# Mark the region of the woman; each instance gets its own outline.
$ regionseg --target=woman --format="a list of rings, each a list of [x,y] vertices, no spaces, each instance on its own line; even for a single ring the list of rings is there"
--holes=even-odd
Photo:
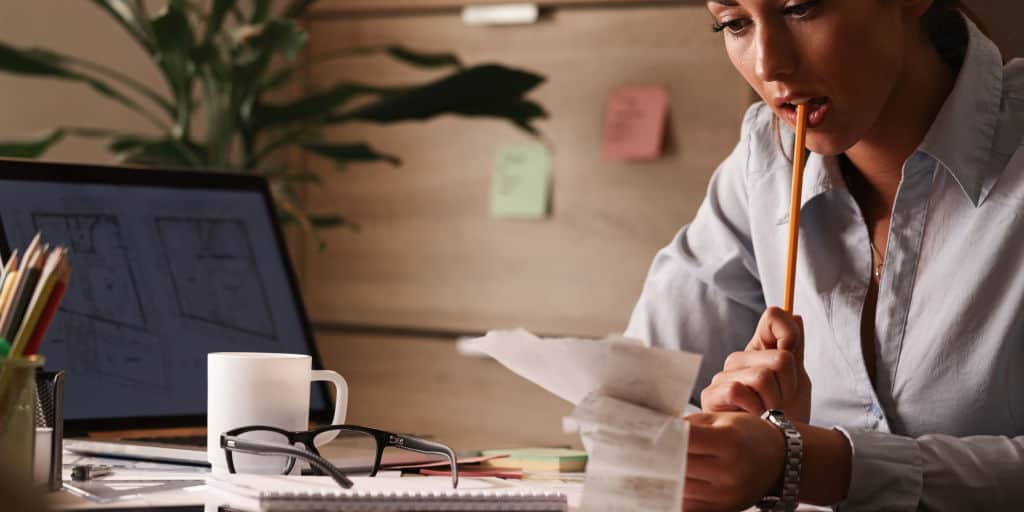
[[[1024,316],[1024,150],[1024,62],[1003,65],[998,49],[962,13],[954,0],[708,0],[708,6],[734,65],[764,101],[747,111],[739,144],[716,172],[698,214],[655,259],[626,333],[662,346],[704,353],[699,390],[704,413],[688,416],[691,427],[685,498],[685,510],[731,510],[753,506],[762,498],[797,492],[801,502],[839,506],[843,510],[1024,510]],[[783,295],[791,173],[792,128],[797,103],[808,103],[809,114],[795,302],[796,318],[768,305],[781,303]],[[781,427],[757,416],[768,409],[780,409],[798,433],[784,437]]]

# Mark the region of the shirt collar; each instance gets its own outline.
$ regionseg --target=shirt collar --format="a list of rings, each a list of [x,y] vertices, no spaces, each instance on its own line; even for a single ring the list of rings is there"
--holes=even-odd
[[[1000,120],[1003,89],[1003,65],[999,50],[970,20],[965,18],[968,34],[968,48],[953,89],[917,150],[934,158],[949,172],[974,205],[978,206],[992,187],[998,177],[1000,166],[992,165],[993,143]]]
[[[1003,90],[1003,67],[1001,54],[995,44],[982,33],[975,24],[965,17],[968,34],[968,48],[953,88],[917,150],[935,159],[950,173],[973,204],[978,206],[995,183],[1002,168],[993,158],[993,142],[1000,122]],[[801,201],[801,209],[818,196],[835,188],[844,187],[842,174],[836,157],[809,153],[805,167]],[[781,206],[776,218],[777,224],[786,224],[789,218],[788,203]],[[794,136],[791,127],[785,126],[783,132],[783,147],[792,147]]]

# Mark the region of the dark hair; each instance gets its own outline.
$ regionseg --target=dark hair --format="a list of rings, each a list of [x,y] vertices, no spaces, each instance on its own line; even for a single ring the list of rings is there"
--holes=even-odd
[[[967,13],[960,0],[934,0],[931,6],[921,18],[921,22],[925,33],[944,61],[949,67],[955,70],[959,70],[965,57],[968,43],[968,33],[961,12]]]

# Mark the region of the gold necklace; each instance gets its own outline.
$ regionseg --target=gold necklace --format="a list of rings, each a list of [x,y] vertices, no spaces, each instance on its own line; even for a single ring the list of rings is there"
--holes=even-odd
[[[872,260],[873,276],[876,281],[880,281],[884,263],[884,258],[873,242],[869,240],[869,244],[872,250]]]
[[[872,251],[872,260],[871,264],[872,270],[872,275],[876,282],[880,282],[882,272],[884,264],[884,257],[871,240],[869,235],[869,244]],[[842,155],[839,160],[842,178],[852,196],[853,188],[853,184],[850,175],[849,169],[851,165],[845,155]]]

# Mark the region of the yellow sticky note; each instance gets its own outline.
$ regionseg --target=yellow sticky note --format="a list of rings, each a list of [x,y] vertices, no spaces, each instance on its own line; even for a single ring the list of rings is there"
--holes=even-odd
[[[499,150],[492,179],[490,209],[491,217],[501,218],[539,219],[547,216],[550,194],[551,172],[551,156],[546,147],[538,145],[521,146],[517,145],[508,145]]]

